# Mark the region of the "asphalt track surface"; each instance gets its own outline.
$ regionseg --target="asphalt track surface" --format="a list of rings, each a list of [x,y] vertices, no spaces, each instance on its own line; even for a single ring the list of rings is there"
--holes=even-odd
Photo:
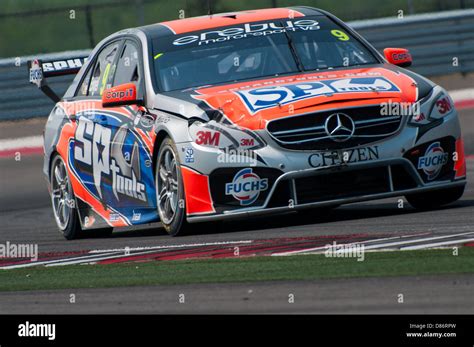
[[[448,276],[412,277],[308,281],[294,282],[275,282],[248,284],[191,285],[181,286],[94,289],[0,293],[0,313],[200,313],[249,312],[270,313],[277,312],[324,313],[474,313],[474,275],[454,275]],[[38,243],[39,252],[62,252],[101,249],[145,247],[214,242],[222,242],[279,238],[342,235],[359,233],[376,235],[430,232],[433,236],[474,231],[474,160],[468,160],[468,184],[464,195],[461,200],[449,206],[432,211],[420,212],[413,209],[406,203],[404,208],[398,208],[398,198],[342,206],[324,215],[294,214],[223,223],[217,230],[208,230],[197,224],[192,234],[171,239],[158,224],[116,230],[110,238],[95,238],[67,241],[57,232],[44,179],[41,171],[42,156],[23,156],[19,162],[11,158],[0,158],[0,243]],[[67,300],[70,293],[80,293],[81,303],[72,307]],[[188,293],[188,304],[178,305],[176,296],[183,292]],[[398,304],[395,297],[399,293],[408,293],[404,304]],[[294,304],[287,304],[288,293],[295,293],[297,299]],[[474,154],[469,147],[468,154]]]
[[[382,314],[393,313],[416,314],[472,314],[474,310],[473,288],[474,284],[474,275],[463,275],[445,276],[344,279],[290,282],[286,281],[274,282],[219,284],[207,284],[90,289],[77,289],[50,291],[0,292],[0,314],[41,314],[45,313],[66,314],[211,314],[244,313],[274,314],[283,313],[318,314],[362,314],[375,313]],[[75,294],[76,302],[72,305],[69,300],[71,294]],[[184,303],[178,301],[180,294],[184,294]],[[403,303],[398,302],[399,294],[403,294]],[[294,299],[293,304],[289,302],[290,295]]]

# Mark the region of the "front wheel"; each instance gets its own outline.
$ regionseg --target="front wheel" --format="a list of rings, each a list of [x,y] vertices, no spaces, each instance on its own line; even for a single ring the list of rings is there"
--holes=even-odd
[[[462,196],[464,192],[465,186],[459,186],[461,187],[448,188],[432,191],[421,193],[412,194],[406,196],[407,201],[415,208],[424,210],[436,208],[453,202],[457,200]]]
[[[178,152],[175,145],[168,136],[162,143],[159,150],[156,163],[155,178],[155,182],[157,201],[157,206],[160,219],[163,226],[169,235],[175,236],[187,229],[188,225],[186,218],[185,197],[183,179],[182,181],[181,169],[178,157]]]

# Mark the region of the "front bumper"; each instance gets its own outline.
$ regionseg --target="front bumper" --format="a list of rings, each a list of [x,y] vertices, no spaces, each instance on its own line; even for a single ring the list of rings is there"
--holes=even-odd
[[[313,151],[293,151],[282,148],[263,133],[259,135],[266,140],[267,146],[255,151],[259,158],[247,173],[267,181],[255,200],[247,199],[248,204],[243,204],[238,194],[231,194],[226,190],[229,183],[240,180],[239,173],[249,164],[218,162],[218,151],[188,143],[179,144],[182,148],[181,162],[206,178],[208,183],[208,193],[209,209],[195,214],[188,211],[187,221],[195,222],[234,218],[295,211],[300,209],[345,204],[355,202],[379,199],[465,185],[465,176],[456,171],[457,164],[453,158],[458,149],[461,136],[457,114],[454,112],[443,120],[441,124],[423,133],[416,127],[405,125],[400,133],[382,141],[350,149],[355,160],[346,162],[332,162],[328,159],[321,161],[321,152]],[[426,166],[433,153],[439,153],[441,147],[444,159],[438,170],[433,174],[433,167]],[[186,162],[185,154],[191,147],[193,155],[192,163]],[[427,160],[420,161],[422,157]],[[463,157],[458,159],[464,161]]]
[[[396,160],[385,160],[355,165],[312,169],[288,172],[281,175],[272,186],[262,205],[244,208],[224,210],[218,214],[193,216],[188,216],[189,223],[217,220],[221,220],[295,211],[304,209],[345,204],[386,198],[461,186],[466,184],[465,177],[454,181],[447,180],[425,183],[413,166],[407,159],[398,159]],[[314,195],[314,201],[308,201],[308,197],[300,200],[297,185],[298,180],[310,178],[316,181],[323,176],[345,173],[350,174],[356,172],[365,172],[372,169],[386,170],[386,185],[378,187],[379,191],[371,193],[359,193],[360,190],[350,191],[336,197],[322,198]],[[288,184],[290,192],[288,204],[281,206],[272,206],[277,190],[283,184]],[[404,183],[397,179],[393,171],[403,168],[412,180]],[[413,184],[412,188],[408,184]]]

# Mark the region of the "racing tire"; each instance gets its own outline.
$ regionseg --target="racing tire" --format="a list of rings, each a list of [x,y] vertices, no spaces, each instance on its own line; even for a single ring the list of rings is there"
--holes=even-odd
[[[51,191],[51,197],[54,216],[58,227],[65,239],[70,240],[81,238],[85,236],[85,234],[81,227],[75,202],[75,198],[66,167],[63,160],[60,155],[56,155],[52,160],[50,177]],[[102,237],[110,236],[113,231],[113,227],[106,227],[108,228],[103,228],[91,230],[90,235]]]
[[[465,186],[443,189],[421,193],[407,195],[405,196],[410,205],[417,209],[424,210],[433,209],[453,202],[459,199],[464,194]]]
[[[56,155],[52,160],[50,177],[51,193],[51,198],[54,216],[59,230],[66,239],[69,240],[75,239],[81,237],[83,232],[80,224],[76,207],[74,203],[75,201],[74,195],[65,164],[60,155]]]
[[[182,235],[189,230],[189,225],[186,219],[186,211],[184,185],[181,172],[181,167],[179,161],[178,151],[173,141],[167,136],[163,141],[159,149],[155,166],[155,186],[157,202],[157,208],[161,223],[163,227],[169,235],[173,236]]]

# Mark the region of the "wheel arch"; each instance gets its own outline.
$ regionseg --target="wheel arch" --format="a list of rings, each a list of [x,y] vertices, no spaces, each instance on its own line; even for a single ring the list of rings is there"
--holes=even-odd
[[[170,137],[172,140],[172,136],[171,136],[168,131],[162,129],[160,130],[159,130],[156,136],[153,150],[153,154],[152,158],[153,162],[152,168],[153,166],[153,173],[155,177],[156,171],[156,162],[158,158],[158,153],[161,146],[166,137]]]

